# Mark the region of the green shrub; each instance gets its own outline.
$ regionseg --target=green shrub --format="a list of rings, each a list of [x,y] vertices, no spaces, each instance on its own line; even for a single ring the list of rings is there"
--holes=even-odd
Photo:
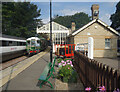
[[[59,63],[64,59],[60,58],[56,60],[58,61],[57,62]]]
[[[59,69],[59,74],[58,72],[59,76],[61,76],[62,77],[64,82],[68,82],[68,81],[72,75],[73,71],[74,71],[73,68],[72,61],[70,60],[63,61],[63,59],[59,64],[59,66],[63,66]]]
[[[72,74],[69,80],[70,83],[77,83],[77,78],[78,76],[76,71],[74,69],[72,73]]]

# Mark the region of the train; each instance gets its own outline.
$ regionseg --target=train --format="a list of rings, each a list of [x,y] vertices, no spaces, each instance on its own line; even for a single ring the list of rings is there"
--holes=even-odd
[[[43,38],[33,37],[31,37],[27,39],[26,42],[26,49],[28,54],[31,55],[38,53],[46,49],[48,45],[47,40]]]
[[[17,57],[23,55],[24,52],[25,54],[26,48],[26,40],[27,39],[23,38],[12,36],[1,34],[0,35],[0,43],[1,41],[0,48],[0,63],[7,60]]]
[[[48,45],[47,42],[48,41],[43,38],[33,37],[27,38],[29,39],[18,37],[12,36],[1,34],[0,35],[0,44],[1,42],[0,47],[0,63],[4,62],[8,60],[12,59],[25,54],[32,55],[40,52],[46,49]]]

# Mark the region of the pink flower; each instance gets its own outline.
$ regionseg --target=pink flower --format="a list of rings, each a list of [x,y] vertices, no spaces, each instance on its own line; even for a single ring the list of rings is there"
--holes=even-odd
[[[70,61],[70,64],[72,64],[72,61]]]
[[[105,86],[103,86],[98,90],[103,91],[105,91],[105,89],[106,91]]]
[[[61,65],[61,63],[58,64]]]
[[[84,89],[87,91],[91,91],[91,89],[92,88],[88,87]]]
[[[64,63],[63,59],[61,62],[62,63]]]
[[[69,60],[66,61],[69,62]]]
[[[69,66],[68,69],[70,69]]]

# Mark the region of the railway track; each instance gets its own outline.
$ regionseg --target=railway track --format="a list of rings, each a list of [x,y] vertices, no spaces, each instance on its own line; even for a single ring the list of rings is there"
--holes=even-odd
[[[23,55],[25,56],[22,56],[15,58],[11,60],[9,60],[0,64],[0,66],[2,66],[0,69],[0,71],[5,69],[15,64],[17,64],[17,63],[22,61],[30,57],[26,56],[28,55]]]

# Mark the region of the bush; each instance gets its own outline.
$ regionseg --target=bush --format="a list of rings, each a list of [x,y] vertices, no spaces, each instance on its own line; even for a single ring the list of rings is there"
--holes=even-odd
[[[60,75],[58,76],[62,76],[61,77],[64,82],[68,82],[68,81],[71,77],[74,71],[73,68],[72,61],[67,59],[63,61],[62,59],[61,62],[60,61],[59,66],[61,66],[58,73]]]
[[[58,61],[57,62],[59,63],[63,60],[60,58],[56,60]]]

